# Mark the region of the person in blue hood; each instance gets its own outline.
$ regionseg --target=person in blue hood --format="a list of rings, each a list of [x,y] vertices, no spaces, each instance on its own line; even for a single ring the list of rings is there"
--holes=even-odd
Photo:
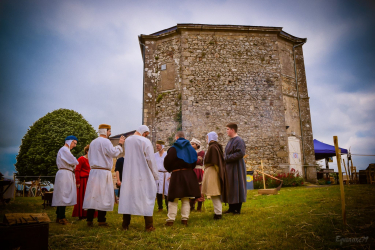
[[[195,168],[197,160],[197,154],[195,150],[191,145],[189,141],[185,139],[185,134],[181,131],[176,132],[176,141],[171,148],[168,149],[167,155],[164,160],[164,168],[171,173],[171,176],[168,193],[168,217],[166,225],[168,226],[172,226],[175,220],[177,213],[178,201],[180,198],[182,203],[181,208],[181,224],[187,225],[190,213],[190,199],[195,199],[201,197],[201,194],[197,177],[193,169]]]

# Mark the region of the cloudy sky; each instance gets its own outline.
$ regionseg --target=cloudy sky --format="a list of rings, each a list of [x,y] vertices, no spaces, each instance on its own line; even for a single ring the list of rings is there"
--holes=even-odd
[[[142,92],[142,60],[138,42],[138,35],[152,33],[182,23],[226,24],[282,27],[285,31],[295,36],[309,39],[303,47],[311,109],[314,138],[329,144],[333,143],[332,135],[338,135],[341,148],[351,148],[353,153],[375,155],[375,72],[374,68],[375,6],[374,1],[306,1],[244,1],[193,1],[73,1],[1,0],[0,5],[0,109],[1,115],[0,172],[10,175],[14,172],[15,158],[23,136],[31,124],[47,113],[60,108],[73,109],[82,114],[95,128],[101,123],[111,124],[113,134],[134,130],[141,122]],[[356,156],[353,163],[360,169],[365,169],[369,163],[375,162],[375,157],[362,157]]]

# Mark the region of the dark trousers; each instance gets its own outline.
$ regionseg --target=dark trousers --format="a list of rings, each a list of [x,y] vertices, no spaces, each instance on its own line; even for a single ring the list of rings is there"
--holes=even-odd
[[[65,215],[66,206],[57,206],[56,210],[57,218],[60,219],[64,219],[66,218]]]
[[[234,204],[229,204],[229,211],[233,212],[234,213],[239,213],[241,212],[242,204],[243,203],[236,203]]]
[[[129,214],[123,214],[123,220],[122,227],[124,228],[128,228],[130,224],[131,220],[131,215]],[[145,228],[147,229],[151,227],[153,227],[153,216],[144,216],[145,224]]]
[[[157,194],[157,199],[158,209],[163,209],[163,197],[162,197],[163,195],[161,194]],[[165,202],[165,204],[168,211],[168,201],[167,196],[164,195]]]
[[[98,210],[98,222],[106,222],[106,211],[102,211]],[[92,222],[94,218],[95,210],[96,209],[88,209],[87,212],[87,221]]]

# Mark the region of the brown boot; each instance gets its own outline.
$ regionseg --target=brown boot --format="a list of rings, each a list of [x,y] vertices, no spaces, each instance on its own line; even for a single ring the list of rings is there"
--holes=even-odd
[[[175,222],[171,221],[167,221],[165,225],[166,226],[173,226],[173,223]]]
[[[64,218],[65,219],[60,219],[59,222],[59,224],[66,225],[70,223]]]
[[[214,216],[214,220],[217,220],[222,219],[222,215],[219,215],[215,214]]]
[[[123,230],[128,230],[129,228],[130,223],[131,219],[131,215],[129,214],[123,214],[123,219],[122,226]]]
[[[202,202],[198,202],[197,211],[197,212],[201,212],[202,204]]]
[[[98,222],[98,226],[105,227],[109,227],[110,225],[106,222]]]
[[[93,222],[91,221],[87,221],[87,226],[92,227],[93,227]]]
[[[190,199],[190,211],[194,211],[195,207],[195,200],[194,199]]]
[[[59,223],[59,220],[61,219],[57,218],[56,219],[56,223]]]
[[[145,222],[145,231],[150,232],[154,231],[155,229],[153,225],[153,216],[144,216]]]
[[[188,226],[188,221],[186,220],[181,220],[181,223],[186,226]]]

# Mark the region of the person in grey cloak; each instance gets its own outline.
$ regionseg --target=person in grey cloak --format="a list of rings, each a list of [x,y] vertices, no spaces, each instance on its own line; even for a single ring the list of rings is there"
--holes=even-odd
[[[247,192],[246,187],[246,168],[245,163],[243,158],[245,155],[246,147],[245,143],[242,138],[237,135],[237,124],[233,123],[229,123],[226,127],[227,134],[230,138],[230,139],[226,146],[225,151],[225,156],[226,170],[228,185],[228,197],[229,209],[226,213],[240,214],[242,205],[242,203],[246,201]]]

